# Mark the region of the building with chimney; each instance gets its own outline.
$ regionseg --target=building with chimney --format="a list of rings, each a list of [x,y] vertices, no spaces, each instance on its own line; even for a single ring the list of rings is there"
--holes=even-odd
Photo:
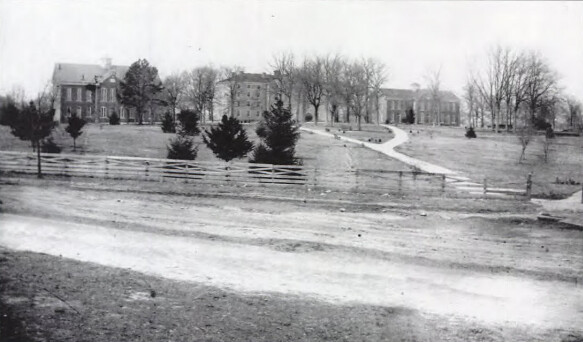
[[[452,91],[439,91],[436,95],[427,89],[382,89],[381,101],[380,106],[381,122],[402,123],[408,111],[413,110],[416,124],[439,125],[460,125],[460,100]]]
[[[55,120],[63,122],[74,113],[90,122],[106,122],[114,112],[118,114],[122,122],[129,122],[134,120],[134,113],[120,104],[117,98],[117,93],[119,89],[119,82],[123,80],[130,66],[113,65],[110,58],[106,58],[103,65],[91,64],[56,63],[54,69],[52,78],[54,90],[57,95],[55,103]]]

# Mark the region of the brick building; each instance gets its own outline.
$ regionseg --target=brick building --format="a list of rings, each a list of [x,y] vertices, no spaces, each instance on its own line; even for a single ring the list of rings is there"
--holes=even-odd
[[[215,112],[219,118],[225,115],[234,117],[243,122],[255,122],[261,120],[263,112],[270,109],[276,98],[276,90],[275,79],[273,75],[241,72],[231,78],[219,81],[216,88]],[[231,92],[234,96],[231,99]]]
[[[119,89],[119,83],[124,77],[130,66],[111,65],[111,59],[106,59],[105,65],[89,64],[55,63],[52,80],[57,96],[55,103],[55,120],[65,121],[73,112],[90,122],[106,122],[111,115],[115,112],[119,115],[122,122],[134,121],[134,112],[123,106],[117,101],[117,93]]]
[[[407,111],[412,109],[415,115],[415,123],[420,124],[455,125],[460,125],[460,99],[450,91],[440,91],[437,99],[434,99],[430,91],[426,89],[411,90],[405,89],[382,89],[382,93],[380,106],[381,122],[400,123],[405,118]]]

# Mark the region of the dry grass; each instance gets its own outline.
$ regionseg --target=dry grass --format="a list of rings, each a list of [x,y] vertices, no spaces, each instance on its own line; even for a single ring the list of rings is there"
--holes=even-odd
[[[176,135],[162,133],[159,126],[142,125],[121,125],[117,126],[90,124],[84,128],[84,132],[77,141],[77,151],[73,152],[73,141],[64,130],[64,126],[57,127],[53,134],[56,143],[63,148],[63,153],[71,153],[154,158],[166,158],[168,141]],[[316,167],[320,169],[331,169],[338,170],[354,168],[386,169],[393,170],[404,170],[409,169],[406,165],[388,158],[379,153],[351,144],[346,145],[328,138],[302,132],[296,148],[296,155],[303,160],[305,167]],[[4,126],[0,126],[0,150],[23,151],[31,151],[29,143],[18,139],[11,135],[9,129]],[[197,161],[219,161],[206,146],[199,135],[194,138],[199,147]],[[255,125],[245,125],[250,140],[257,142],[258,138],[255,133]],[[241,161],[247,161],[244,157]]]
[[[576,137],[558,137],[554,139],[548,163],[544,162],[543,144],[544,136],[537,136],[528,146],[526,152],[526,160],[519,165],[518,161],[521,150],[521,146],[516,135],[509,133],[502,133],[496,134],[490,131],[477,131],[477,139],[466,139],[464,128],[415,126],[412,130],[416,133],[410,134],[410,141],[396,149],[413,157],[440,165],[464,173],[475,181],[481,182],[484,178],[488,178],[488,183],[496,186],[525,187],[528,173],[533,173],[533,194],[543,197],[558,196],[565,196],[579,190],[581,186],[554,184],[556,178],[583,181],[583,139]],[[410,131],[406,125],[403,129]]]

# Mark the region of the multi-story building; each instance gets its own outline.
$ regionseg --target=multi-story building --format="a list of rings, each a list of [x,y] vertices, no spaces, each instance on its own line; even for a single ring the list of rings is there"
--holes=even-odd
[[[64,121],[74,113],[90,122],[104,122],[115,112],[119,115],[122,122],[134,121],[134,113],[120,104],[117,98],[117,93],[119,89],[119,83],[124,77],[130,66],[111,65],[111,59],[106,59],[105,65],[87,64],[55,63],[52,81],[57,95],[55,103],[55,120]]]
[[[455,125],[460,125],[460,99],[450,91],[439,91],[439,95],[434,97],[430,90],[424,89],[411,90],[405,89],[382,89],[381,103],[380,105],[381,121],[393,123],[401,123],[409,110],[413,110],[415,117],[415,123],[420,124]]]
[[[266,74],[248,73],[241,72],[227,79],[217,82],[216,92],[215,111],[219,118],[225,115],[234,117],[243,122],[253,122],[261,120],[263,112],[270,109],[276,98],[276,86],[274,76]]]

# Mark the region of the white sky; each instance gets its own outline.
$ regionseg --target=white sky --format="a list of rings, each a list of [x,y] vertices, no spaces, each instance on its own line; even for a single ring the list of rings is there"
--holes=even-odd
[[[210,63],[214,65],[241,65],[249,72],[270,72],[269,63],[274,53],[291,50],[298,56],[339,52],[352,57],[375,57],[389,66],[390,74],[386,87],[409,87],[412,82],[424,83],[423,76],[428,69],[442,65],[442,86],[460,93],[466,78],[469,61],[478,57],[496,43],[539,50],[559,73],[566,92],[583,99],[583,2],[409,2],[375,1],[104,1],[31,1],[0,0],[0,94],[8,91],[16,84],[23,86],[29,96],[35,94],[50,79],[55,62],[100,63],[101,57],[110,56],[115,64],[130,64],[139,58],[146,58],[158,68],[162,77],[170,73]]]

